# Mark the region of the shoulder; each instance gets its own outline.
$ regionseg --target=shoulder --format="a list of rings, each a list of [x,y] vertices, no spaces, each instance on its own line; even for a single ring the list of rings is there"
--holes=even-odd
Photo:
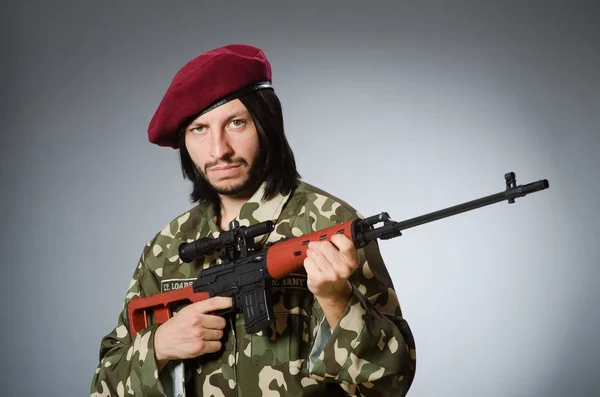
[[[178,215],[164,227],[161,231],[157,233],[156,237],[163,236],[169,238],[181,240],[196,239],[201,231],[202,227],[207,224],[209,213],[207,205],[200,204]]]
[[[309,221],[311,228],[316,230],[353,219],[355,219],[362,216],[354,207],[342,199],[327,191],[301,180],[289,200],[282,214],[294,224],[305,224]]]
[[[186,242],[200,238],[201,233],[206,233],[205,229],[208,228],[207,216],[209,212],[206,206],[202,205],[196,205],[196,206],[178,215],[158,232],[147,243],[144,249],[143,258],[143,262],[148,266],[149,270],[156,270],[159,268],[170,265],[175,265],[180,263],[178,255],[178,247],[182,242]]]

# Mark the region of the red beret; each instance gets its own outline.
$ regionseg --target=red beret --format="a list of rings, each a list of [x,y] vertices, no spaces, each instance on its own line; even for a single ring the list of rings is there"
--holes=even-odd
[[[177,130],[186,119],[214,108],[249,91],[271,87],[271,66],[262,50],[256,47],[248,45],[234,44],[214,49],[198,56],[190,61],[179,70],[173,79],[148,126],[148,137],[149,141],[160,146],[177,148],[176,137]]]

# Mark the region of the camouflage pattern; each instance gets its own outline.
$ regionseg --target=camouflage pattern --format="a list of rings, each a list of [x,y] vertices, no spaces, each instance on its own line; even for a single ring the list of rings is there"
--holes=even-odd
[[[415,345],[409,326],[403,318],[394,288],[375,241],[359,251],[360,265],[350,278],[353,288],[352,296],[344,314],[335,330],[331,333],[319,303],[306,287],[306,273],[302,270],[274,284],[274,309],[276,320],[272,326],[255,334],[247,334],[244,329],[244,317],[238,314],[229,318],[221,351],[185,361],[181,388],[186,396],[323,396],[405,396],[415,374]],[[221,231],[216,222],[216,213],[212,207],[199,205],[179,216],[155,236],[145,247],[126,294],[125,303],[134,297],[150,295],[182,287],[194,280],[201,268],[219,265],[215,255],[190,263],[181,263],[176,249],[180,243],[208,236],[216,237]],[[91,387],[91,396],[160,396],[169,395],[167,374],[172,362],[158,374],[154,353],[154,325],[140,332],[132,339],[128,331],[125,304],[115,329],[102,339],[99,362]],[[305,234],[362,216],[346,203],[304,182],[288,196],[279,196],[267,202],[262,201],[263,187],[242,207],[238,220],[243,226],[270,220],[276,223],[275,231],[266,236],[256,238],[262,243]]]

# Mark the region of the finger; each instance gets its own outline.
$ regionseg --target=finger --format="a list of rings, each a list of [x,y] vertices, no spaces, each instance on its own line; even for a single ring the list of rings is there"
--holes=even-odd
[[[326,280],[334,280],[338,278],[337,274],[334,269],[333,266],[321,251],[317,248],[318,249],[308,249],[309,253],[307,254],[307,258],[311,260],[315,267],[319,270],[320,274],[319,275],[321,279]]]
[[[205,341],[203,344],[203,350],[202,354],[211,353],[212,353],[216,352],[220,350],[223,344],[219,341]]]
[[[214,329],[206,329],[205,327],[202,331],[201,338],[206,341],[218,341],[222,339],[224,334],[222,330]]]
[[[197,302],[190,305],[197,313],[203,314],[233,307],[232,306],[232,297],[220,297],[218,296]]]
[[[339,250],[342,255],[343,256],[349,259],[353,259],[358,257],[357,250],[352,240],[343,235],[336,234],[331,237],[332,244],[336,246]]]
[[[304,260],[304,267],[306,271],[309,278],[321,277],[321,273],[322,273],[321,269],[317,266],[312,256],[307,255],[307,256]]]
[[[345,236],[341,235],[334,235],[331,239],[332,244],[336,246],[339,250],[341,256],[345,258],[348,263],[358,263],[358,252],[354,244],[350,239]]]
[[[198,320],[199,325],[204,328],[209,329],[216,330],[220,330],[224,329],[227,323],[225,319],[219,315],[201,314]]]
[[[345,236],[341,235],[334,235],[331,239],[332,244],[337,248],[340,256],[343,260],[349,267],[351,273],[358,268],[359,264],[359,260],[358,251],[353,243],[350,239]]]
[[[329,242],[322,242],[315,245],[316,249],[323,256],[323,260],[327,261],[328,266],[330,267],[332,272],[335,273],[335,279],[344,278],[348,278],[353,270],[351,264],[347,263],[345,258],[341,254],[336,246]]]

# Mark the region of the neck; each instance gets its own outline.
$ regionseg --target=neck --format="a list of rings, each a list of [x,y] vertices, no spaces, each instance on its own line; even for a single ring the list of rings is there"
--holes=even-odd
[[[218,220],[220,228],[223,230],[228,230],[230,221],[239,216],[242,207],[252,196],[255,193],[256,189],[253,189],[248,191],[234,195],[219,195],[220,201],[219,220]]]
[[[229,222],[239,215],[242,206],[246,203],[248,199],[233,199],[229,197],[221,198],[221,205],[219,215],[219,225],[222,230],[228,230]]]

